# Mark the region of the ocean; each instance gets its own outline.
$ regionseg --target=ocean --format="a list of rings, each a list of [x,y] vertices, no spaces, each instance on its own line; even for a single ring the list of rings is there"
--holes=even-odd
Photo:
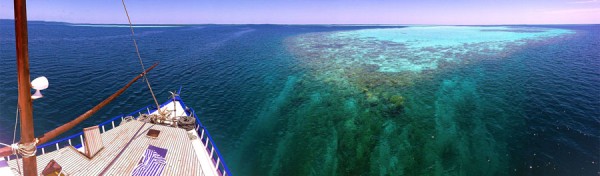
[[[600,169],[600,25],[442,26],[237,25],[147,25],[134,28],[145,67],[161,62],[148,76],[159,103],[168,100],[170,93],[182,87],[181,96],[187,105],[193,107],[214,139],[230,170],[236,175],[598,175]],[[51,85],[43,91],[44,97],[33,102],[35,132],[38,136],[80,115],[116,91],[142,71],[126,25],[83,25],[49,22],[29,22],[29,48],[31,79],[46,75]],[[12,143],[17,103],[17,87],[13,21],[0,20],[0,133],[0,143]],[[144,82],[138,81],[116,100],[64,136],[76,133],[84,127],[92,126],[121,114],[127,114],[154,102]]]

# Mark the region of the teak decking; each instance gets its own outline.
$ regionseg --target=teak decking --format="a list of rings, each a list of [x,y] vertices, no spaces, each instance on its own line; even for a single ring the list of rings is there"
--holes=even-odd
[[[140,122],[135,120],[121,125],[115,129],[107,131],[102,134],[102,139],[104,148],[90,159],[72,147],[66,147],[56,151],[37,156],[38,168],[38,172],[41,173],[45,166],[53,159],[62,166],[64,173],[71,175],[99,175],[112,161],[113,163],[104,175],[129,175],[138,164],[144,152],[149,145],[167,149],[166,160],[166,165],[161,175],[213,175],[215,171],[203,171],[202,168],[208,168],[205,166],[201,166],[202,155],[207,155],[203,153],[197,153],[192,143],[201,143],[197,140],[197,135],[191,135],[183,129]],[[159,136],[155,139],[145,136],[149,129],[160,130]],[[16,168],[16,160],[12,160],[8,162],[11,168]],[[125,147],[132,138],[133,138],[129,146]],[[121,151],[123,153],[117,158],[115,158]],[[189,136],[194,136],[196,139],[192,140]]]

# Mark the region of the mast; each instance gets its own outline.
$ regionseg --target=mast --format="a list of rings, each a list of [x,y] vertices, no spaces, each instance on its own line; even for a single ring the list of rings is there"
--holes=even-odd
[[[94,114],[109,103],[115,99],[119,96],[134,83],[158,65],[158,63],[156,63],[150,67],[140,74],[138,75],[123,87],[113,94],[95,106],[91,109],[87,111],[73,120],[54,129],[46,133],[38,138],[37,145],[45,143],[71,129]],[[4,157],[13,154],[11,147],[0,148],[0,157]]]
[[[18,78],[18,106],[20,110],[21,132],[21,144],[26,145],[26,150],[31,149],[32,145],[35,151],[35,141],[32,108],[31,90],[28,55],[28,44],[27,21],[26,3],[25,0],[14,0],[15,33],[16,43],[17,66]],[[37,166],[35,153],[29,157],[24,156],[23,160],[24,176],[33,176],[37,175]]]

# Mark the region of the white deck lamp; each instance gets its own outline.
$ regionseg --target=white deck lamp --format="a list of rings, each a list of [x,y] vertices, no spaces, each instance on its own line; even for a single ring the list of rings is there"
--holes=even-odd
[[[36,99],[41,98],[44,96],[41,94],[41,90],[48,88],[49,84],[48,80],[46,77],[42,76],[35,79],[31,82],[31,87],[37,91],[31,96],[32,99]]]

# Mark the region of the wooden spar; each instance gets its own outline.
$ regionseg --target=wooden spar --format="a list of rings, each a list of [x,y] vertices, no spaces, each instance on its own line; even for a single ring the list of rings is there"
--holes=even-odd
[[[69,130],[89,117],[95,113],[113,100],[120,95],[129,87],[136,81],[143,76],[149,71],[151,70],[159,64],[157,63],[152,66],[136,77],[132,80],[126,85],[115,93],[106,99],[104,100],[94,107],[78,117],[70,122],[67,123],[51,131],[46,133],[42,136],[39,138],[39,142],[37,143],[41,144],[49,141],[59,135]]]
[[[21,144],[30,144],[35,142],[32,107],[31,89],[29,68],[28,55],[28,43],[27,20],[26,4],[25,0],[14,0],[15,35],[16,43],[17,66],[18,78],[18,106],[20,110],[21,132]],[[23,158],[23,174],[27,176],[33,176],[37,175],[37,165],[35,153],[34,156]]]
[[[112,101],[121,94],[129,87],[140,78],[148,72],[158,65],[158,63],[156,63],[142,73],[137,76],[133,79],[126,85],[115,93],[101,102],[97,105],[75,119],[53,130],[46,133],[39,138],[39,142],[36,144],[39,145],[49,141],[54,138],[63,133],[71,129],[95,113],[103,107]],[[11,147],[5,147],[0,149],[0,157],[4,157],[12,154]]]

